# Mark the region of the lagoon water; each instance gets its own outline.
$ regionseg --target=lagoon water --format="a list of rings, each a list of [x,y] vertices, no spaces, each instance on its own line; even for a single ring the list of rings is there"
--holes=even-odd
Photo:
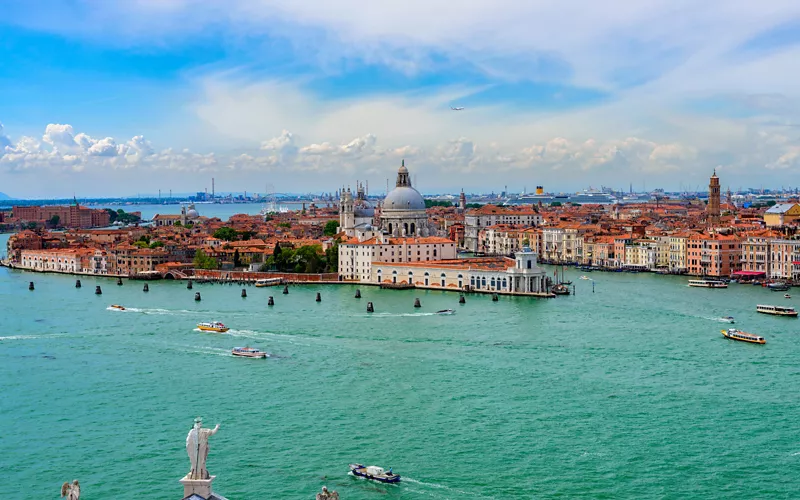
[[[141,292],[143,283],[81,277],[83,288],[74,288],[75,277],[0,270],[0,388],[0,460],[4,498],[27,499],[55,498],[62,481],[80,479],[85,498],[181,498],[179,480],[189,467],[183,444],[194,417],[201,415],[208,426],[221,422],[221,431],[211,438],[209,470],[218,476],[214,489],[234,499],[309,499],[324,485],[339,491],[342,499],[673,498],[796,498],[800,489],[800,442],[797,422],[800,387],[800,330],[798,320],[756,315],[756,303],[794,304],[796,300],[749,285],[733,285],[727,290],[689,289],[685,278],[648,275],[591,273],[597,288],[573,274],[578,295],[549,300],[469,295],[462,306],[454,293],[427,291],[387,291],[361,286],[363,299],[353,299],[355,286],[291,287],[287,296],[279,288],[251,289],[243,300],[238,286],[151,282],[149,294]],[[375,484],[346,475],[350,461],[391,467],[406,479],[399,485]],[[735,315],[738,327],[765,335],[768,344],[759,346],[725,340],[719,316]],[[266,360],[232,358],[231,347],[255,345],[273,355]],[[221,320],[233,328],[226,335],[196,332],[197,321]],[[431,314],[444,307],[458,310],[452,317]],[[366,301],[374,301],[376,313],[365,313]],[[129,308],[124,312],[107,309],[116,302]],[[269,295],[276,297],[273,309],[265,306]],[[415,296],[422,300],[422,309],[412,308]],[[99,283],[104,295],[93,294]]]

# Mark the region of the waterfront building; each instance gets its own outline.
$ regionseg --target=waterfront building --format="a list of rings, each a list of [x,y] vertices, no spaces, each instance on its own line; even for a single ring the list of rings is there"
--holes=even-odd
[[[201,218],[193,203],[187,207],[182,205],[180,214],[156,214],[153,218],[153,222],[157,227],[168,226],[172,226],[179,222],[181,225],[185,226],[189,223],[197,223]]]
[[[625,245],[625,256],[624,267],[632,269],[652,271],[656,269],[656,266],[659,243],[653,240],[634,240]]]
[[[545,262],[562,263],[574,263],[583,261],[583,235],[591,228],[577,223],[564,223],[554,226],[545,226],[541,227],[542,249],[542,258]]]
[[[45,271],[69,273],[77,273],[82,272],[81,259],[81,252],[76,249],[44,249],[42,250],[25,250],[21,251],[19,264],[21,268],[37,271]]]
[[[703,276],[730,277],[733,273],[741,270],[742,239],[735,235],[725,235],[717,233],[711,234],[697,234],[690,237],[687,244],[687,259],[688,273],[692,275]]]
[[[110,215],[106,210],[100,209],[99,210],[91,209],[81,206],[75,201],[72,205],[66,206],[57,205],[47,206],[13,206],[12,211],[14,218],[21,222],[35,222],[44,224],[57,217],[58,225],[67,228],[81,228],[104,227],[110,225]]]
[[[781,239],[771,241],[769,247],[769,271],[767,275],[770,279],[785,280],[800,280],[800,240],[789,240]]]
[[[357,237],[347,238],[341,241],[338,246],[339,256],[339,274],[343,279],[367,282],[371,280],[373,262],[403,263],[414,262],[424,262],[457,259],[457,250],[454,241],[445,238],[433,236],[414,238],[399,238],[380,233],[367,239],[361,240]]]
[[[469,252],[483,252],[480,246],[479,233],[483,228],[499,224],[519,225],[528,227],[541,225],[545,220],[538,212],[533,205],[525,205],[513,207],[500,207],[493,205],[485,205],[479,208],[467,210],[465,216],[464,249]]]
[[[527,227],[504,224],[499,224],[483,228],[479,233],[479,246],[486,255],[502,255],[509,256],[520,250],[524,246],[530,246],[523,243],[527,235],[526,231]]]
[[[168,252],[160,249],[140,248],[126,243],[115,247],[111,249],[109,258],[110,262],[108,267],[110,274],[126,276],[131,276],[142,273],[155,271],[156,266],[167,262],[170,260]]]
[[[781,203],[775,205],[767,210],[763,217],[766,227],[781,227],[791,225],[796,225],[798,220],[800,220],[800,205],[796,203]]]
[[[377,284],[409,284],[422,288],[462,290],[523,294],[547,293],[547,283],[546,272],[536,264],[537,253],[526,247],[516,255],[514,259],[503,257],[474,258],[425,262],[373,262],[370,282]]]
[[[708,198],[708,204],[706,209],[707,213],[707,218],[709,226],[717,226],[720,222],[720,196],[721,196],[719,179],[715,170],[710,179]]]
[[[762,274],[766,277],[770,272],[770,241],[776,238],[777,234],[770,230],[762,230],[750,234],[742,241],[741,264],[741,270],[753,275]]]
[[[667,267],[670,273],[680,274],[688,272],[687,259],[687,246],[688,240],[692,233],[684,232],[679,232],[668,235],[668,260]]]

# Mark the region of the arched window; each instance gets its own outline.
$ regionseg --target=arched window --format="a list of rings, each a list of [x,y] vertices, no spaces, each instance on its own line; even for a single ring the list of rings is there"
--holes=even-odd
[[[416,230],[415,223],[411,223],[410,228],[411,234],[415,235],[416,234]]]
[[[503,278],[502,283],[502,288],[505,289],[507,288],[507,279],[505,278]]]
[[[426,272],[424,274],[424,284],[425,286],[429,286],[429,274],[430,273]]]
[[[413,273],[414,272],[410,271],[408,273],[408,282],[409,284],[413,284]]]
[[[388,228],[389,233],[390,235],[393,234],[393,227],[392,223],[389,223]]]
[[[408,223],[404,223],[403,228],[404,226],[405,235],[408,235],[409,233],[408,229],[409,231]]]
[[[490,286],[494,288],[496,286],[496,282],[494,277],[491,278]]]
[[[486,277],[484,277],[486,276],[482,277],[482,286],[485,287],[486,287],[487,281],[486,282]]]
[[[463,276],[464,275],[460,274],[458,276],[458,287],[461,288],[463,287]]]
[[[441,286],[444,287],[446,286],[446,275],[447,274],[443,273],[440,275],[441,281]]]
[[[396,270],[392,272],[392,283],[397,283],[397,272]]]
[[[471,286],[475,287],[475,276],[471,276],[470,279]]]

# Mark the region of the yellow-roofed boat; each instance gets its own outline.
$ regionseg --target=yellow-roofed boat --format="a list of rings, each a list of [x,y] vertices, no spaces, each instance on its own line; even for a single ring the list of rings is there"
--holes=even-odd
[[[761,344],[765,344],[766,342],[764,338],[760,336],[746,332],[741,331],[737,329],[732,328],[725,330],[721,330],[721,332],[725,337],[729,339],[752,343]]]
[[[228,331],[229,327],[225,326],[222,322],[206,322],[204,323],[200,323],[196,326],[199,330],[209,332],[223,333]]]

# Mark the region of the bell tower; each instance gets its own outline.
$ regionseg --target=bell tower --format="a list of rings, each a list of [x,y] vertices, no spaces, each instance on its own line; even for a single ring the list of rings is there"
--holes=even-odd
[[[721,194],[720,187],[720,183],[715,170],[714,171],[710,179],[707,209],[706,207],[708,224],[711,225],[718,225],[720,222],[720,198]]]

